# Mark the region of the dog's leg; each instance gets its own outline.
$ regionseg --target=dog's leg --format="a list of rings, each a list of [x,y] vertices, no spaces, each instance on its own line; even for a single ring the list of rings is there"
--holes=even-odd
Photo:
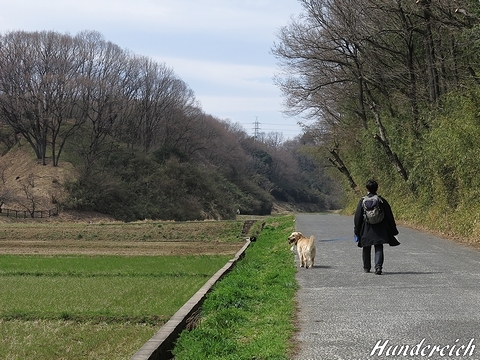
[[[304,255],[302,250],[301,248],[297,243],[297,252],[299,259],[300,263],[300,267],[303,267],[304,260],[302,259],[304,259]]]
[[[316,249],[314,246],[311,250],[310,256],[311,262],[311,266],[309,267],[313,267],[314,266],[314,262],[316,254]]]

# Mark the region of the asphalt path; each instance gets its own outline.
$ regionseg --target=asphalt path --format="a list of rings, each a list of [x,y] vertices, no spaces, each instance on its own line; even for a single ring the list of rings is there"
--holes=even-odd
[[[302,214],[296,216],[296,229],[308,237],[314,234],[317,251],[314,267],[310,269],[298,268],[297,277],[300,288],[297,295],[299,331],[295,339],[298,349],[295,360],[317,359],[322,360],[414,359],[459,359],[480,360],[480,252],[475,249],[405,227],[399,227],[399,240],[401,244],[396,247],[384,246],[385,259],[382,276],[363,272],[362,251],[353,240],[353,217],[330,214]]]

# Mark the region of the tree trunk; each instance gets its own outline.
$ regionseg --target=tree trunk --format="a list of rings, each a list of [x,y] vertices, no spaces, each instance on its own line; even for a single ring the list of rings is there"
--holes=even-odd
[[[375,120],[379,133],[374,135],[374,137],[382,146],[388,158],[397,171],[404,181],[408,181],[408,175],[402,163],[399,159],[397,155],[392,150],[388,142],[386,131],[383,125],[379,114],[376,109],[376,105],[374,103],[369,107],[374,115]]]
[[[428,82],[430,102],[434,102],[438,100],[440,96],[440,91],[438,70],[436,66],[435,46],[433,36],[432,27],[431,4],[431,0],[426,0],[421,2],[423,9],[423,16],[425,20],[425,43],[426,59],[426,63],[428,70]]]
[[[340,171],[340,173],[344,175],[348,182],[351,189],[358,193],[359,191],[358,187],[348,169],[340,157],[336,149],[329,148],[328,150],[332,157],[329,157],[328,160],[336,169]]]

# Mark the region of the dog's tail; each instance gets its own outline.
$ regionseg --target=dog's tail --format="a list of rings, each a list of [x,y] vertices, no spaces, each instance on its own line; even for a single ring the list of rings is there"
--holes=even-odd
[[[308,243],[307,248],[308,246],[309,251],[315,251],[315,241],[314,241],[315,239],[312,234],[312,237],[311,235],[309,240],[308,238]],[[312,255],[315,256],[315,254]]]

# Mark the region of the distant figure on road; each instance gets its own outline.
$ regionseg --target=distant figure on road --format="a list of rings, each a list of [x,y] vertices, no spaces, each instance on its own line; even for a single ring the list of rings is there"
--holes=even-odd
[[[370,272],[371,268],[371,247],[374,246],[375,252],[375,274],[381,275],[382,273],[384,259],[383,244],[388,244],[391,246],[396,246],[400,244],[395,236],[399,233],[397,229],[393,214],[389,203],[382,197],[377,195],[378,183],[374,180],[369,180],[366,184],[366,189],[368,190],[368,194],[360,200],[357,206],[354,218],[354,234],[358,247],[363,248],[362,256],[364,272]]]

